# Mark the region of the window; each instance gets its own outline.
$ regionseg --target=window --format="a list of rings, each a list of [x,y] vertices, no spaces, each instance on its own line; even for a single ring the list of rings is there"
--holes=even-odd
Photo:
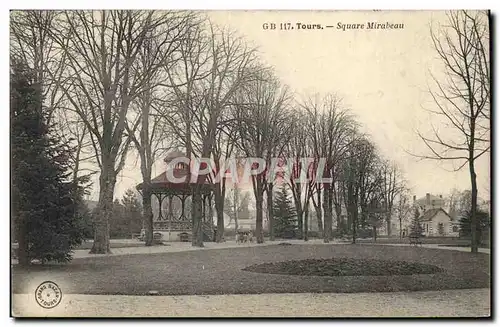
[[[458,232],[459,230],[458,226],[453,226],[452,229],[453,232]]]

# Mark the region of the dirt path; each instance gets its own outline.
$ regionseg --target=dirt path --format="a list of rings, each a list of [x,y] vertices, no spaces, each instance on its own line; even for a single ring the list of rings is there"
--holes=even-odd
[[[295,294],[235,295],[183,296],[117,296],[95,295],[65,295],[59,306],[49,310],[38,307],[32,294],[15,294],[13,300],[13,312],[14,316],[59,317],[226,317],[486,317],[490,315],[490,289],[464,289],[458,290],[411,292],[342,294],[313,294],[309,293]]]

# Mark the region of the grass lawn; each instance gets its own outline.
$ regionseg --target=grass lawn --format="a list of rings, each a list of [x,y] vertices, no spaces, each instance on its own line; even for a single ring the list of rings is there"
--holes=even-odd
[[[172,253],[143,254],[75,259],[68,265],[33,266],[29,268],[13,267],[13,293],[32,293],[41,281],[50,280],[57,283],[65,294],[114,294],[143,295],[154,289],[159,295],[206,294],[237,294],[323,292],[370,292],[431,290],[490,287],[489,255],[483,253],[473,254],[464,252],[415,247],[404,247],[339,244],[295,245],[286,246],[274,245],[270,246],[204,250]],[[283,275],[243,271],[246,267],[265,263],[311,259],[331,259],[334,258],[375,259],[427,264],[439,267],[443,271],[432,274],[398,275],[384,276],[309,276]]]

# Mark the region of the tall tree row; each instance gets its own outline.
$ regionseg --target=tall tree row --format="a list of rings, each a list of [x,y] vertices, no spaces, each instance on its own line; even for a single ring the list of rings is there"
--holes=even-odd
[[[221,157],[221,147],[223,140],[219,131],[223,126],[227,125],[226,119],[228,112],[234,105],[236,94],[255,78],[254,72],[255,50],[247,45],[244,40],[225,28],[220,28],[208,20],[204,20],[196,26],[189,29],[188,36],[175,53],[177,64],[168,70],[167,74],[172,91],[172,105],[174,109],[171,114],[165,117],[173,130],[182,140],[188,158],[210,158],[214,155]],[[193,233],[193,246],[203,246],[202,205],[201,187],[206,182],[207,174],[194,176],[192,205]],[[217,203],[222,215],[223,207],[223,189],[217,184]]]
[[[271,208],[268,212],[272,216],[272,188],[274,180],[270,180],[270,174],[265,169],[271,165],[271,159],[277,157],[286,144],[284,140],[290,127],[287,111],[290,98],[287,87],[281,84],[271,71],[267,69],[258,68],[258,72],[255,80],[244,87],[237,93],[235,103],[233,107],[234,127],[237,131],[237,145],[247,158],[259,158],[263,161],[257,163],[247,162],[247,169],[251,169],[256,172],[250,176],[256,203],[256,236],[258,244],[263,242],[263,215],[264,193],[268,192],[268,204]],[[270,220],[272,226],[272,217]]]
[[[251,66],[254,60],[254,50],[230,31],[216,26],[202,16],[194,13],[162,11],[101,11],[16,12],[12,14],[11,42],[15,54],[31,66],[43,91],[47,90],[45,100],[49,109],[59,106],[61,111],[60,118],[76,136],[73,140],[82,147],[91,147],[99,175],[99,209],[95,221],[93,253],[109,253],[109,221],[113,208],[114,191],[118,174],[123,168],[128,155],[135,149],[141,162],[141,172],[144,180],[143,205],[146,219],[147,239],[146,245],[150,245],[152,238],[152,217],[150,185],[153,165],[164,151],[175,145],[185,147],[188,157],[210,157],[225,112],[232,105],[236,91],[253,76]],[[205,182],[201,177],[193,186],[193,245],[202,246],[200,186]],[[74,167],[89,157],[76,155]]]
[[[99,202],[94,224],[94,244],[90,253],[109,253],[110,222],[117,178],[131,155],[138,155],[142,180],[142,205],[147,247],[153,243],[152,179],[155,166],[171,148],[182,148],[195,168],[188,177],[191,187],[192,246],[203,246],[203,183],[213,184],[217,222],[217,241],[221,241],[224,231],[225,199],[229,184],[223,176],[228,168],[222,163],[234,157],[259,158],[256,162],[248,160],[240,162],[253,172],[250,176],[256,207],[256,235],[258,243],[264,242],[264,213],[267,213],[270,239],[276,236],[274,197],[281,182],[290,188],[297,219],[297,237],[308,240],[310,214],[315,215],[321,236],[326,244],[336,235],[348,235],[354,244],[360,232],[369,230],[374,239],[382,226],[391,236],[394,218],[401,224],[410,215],[408,195],[403,173],[397,165],[382,154],[344,101],[334,93],[310,96],[300,101],[270,68],[260,63],[258,52],[246,40],[227,28],[218,26],[200,13],[176,11],[139,11],[103,10],[99,11],[33,11],[11,12],[11,56],[31,70],[32,84],[37,86],[39,101],[29,104],[44,112],[46,123],[56,122],[62,129],[51,131],[75,150],[68,152],[70,164],[66,165],[73,183],[79,187],[83,177],[98,173]],[[483,12],[456,11],[449,14],[449,25],[432,31],[433,44],[445,69],[445,76],[433,75],[434,85],[430,91],[437,108],[432,112],[443,119],[461,138],[448,140],[434,127],[430,133],[420,132],[419,137],[430,152],[425,158],[460,161],[458,169],[467,166],[471,177],[470,211],[471,231],[476,231],[477,191],[475,164],[480,156],[489,151],[489,122],[490,116],[488,18]],[[213,175],[199,174],[196,169],[204,169],[206,157],[211,160]],[[291,167],[289,175],[273,173],[276,165]],[[473,252],[477,251],[476,233],[472,232]]]

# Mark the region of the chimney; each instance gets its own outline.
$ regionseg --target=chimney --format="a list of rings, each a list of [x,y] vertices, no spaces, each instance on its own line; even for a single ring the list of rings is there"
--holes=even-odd
[[[442,195],[440,193],[439,197],[442,199]]]
[[[426,205],[430,205],[430,193],[426,193]]]
[[[414,195],[413,197],[413,201],[415,204],[416,200],[416,195]]]

